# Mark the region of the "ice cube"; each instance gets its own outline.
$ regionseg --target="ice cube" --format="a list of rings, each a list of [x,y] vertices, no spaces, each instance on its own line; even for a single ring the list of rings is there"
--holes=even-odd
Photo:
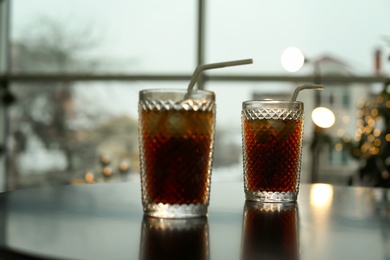
[[[185,114],[182,112],[184,111],[173,111],[169,113],[166,123],[167,124],[167,128],[171,133],[173,135],[184,135],[186,131],[186,121]]]
[[[281,132],[285,126],[285,122],[281,120],[271,120],[273,119],[269,120],[269,123],[274,130],[278,132]]]

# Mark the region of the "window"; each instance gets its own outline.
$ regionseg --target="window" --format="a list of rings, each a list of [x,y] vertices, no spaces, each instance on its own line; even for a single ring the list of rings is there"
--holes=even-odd
[[[11,31],[12,48],[15,56],[12,65],[13,72],[40,73],[76,72],[111,73],[191,73],[196,63],[195,59],[196,43],[196,1],[169,0],[164,2],[153,0],[140,1],[134,0],[114,0],[109,3],[90,0],[84,1],[73,0],[69,1],[56,0],[52,1],[42,0],[32,1],[12,0]],[[38,58],[38,65],[34,59]]]
[[[206,63],[237,59],[254,58],[254,65],[205,72],[204,86],[217,93],[217,129],[213,178],[217,180],[242,180],[240,108],[243,100],[254,98],[289,98],[295,86],[300,83],[317,81],[325,83],[327,90],[320,94],[321,103],[317,105],[313,91],[301,93],[299,98],[305,102],[306,115],[304,149],[308,156],[313,136],[314,126],[310,119],[310,111],[318,105],[327,106],[336,113],[336,124],[326,131],[335,143],[347,136],[353,139],[358,124],[357,103],[364,98],[378,93],[381,89],[382,76],[390,71],[390,64],[385,61],[390,52],[390,33],[388,29],[390,3],[378,0],[368,3],[358,3],[348,0],[341,3],[313,3],[304,0],[289,2],[261,2],[252,0],[236,1],[231,0],[201,1],[114,0],[109,3],[92,1],[5,0],[12,8],[2,8],[1,19],[8,10],[10,19],[8,52],[10,56],[9,70],[0,70],[0,77],[16,100],[13,104],[1,110],[5,113],[4,124],[7,135],[7,190],[39,185],[86,182],[86,173],[92,173],[96,182],[123,180],[121,172],[125,173],[125,179],[138,178],[137,102],[139,90],[147,88],[185,88],[196,65],[202,58]],[[332,172],[353,174],[358,161],[337,150],[332,144],[331,151],[323,156],[326,163],[321,163],[321,174],[326,175]],[[280,55],[284,49],[291,46],[299,47],[308,59],[301,70],[295,73],[286,73],[280,64]],[[303,156],[302,181],[310,181],[310,158]],[[380,71],[374,69],[374,54],[379,48],[382,54]],[[113,170],[109,178],[102,173],[106,164]],[[109,162],[102,161],[102,156],[109,155]],[[204,26],[197,27],[201,18]],[[0,47],[4,48],[5,42],[0,41]],[[6,29],[3,22],[2,34]],[[204,9],[198,7],[203,3]]]

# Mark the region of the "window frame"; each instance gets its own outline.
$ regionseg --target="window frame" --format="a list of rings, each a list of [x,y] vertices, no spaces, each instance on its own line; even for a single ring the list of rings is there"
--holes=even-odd
[[[188,74],[118,74],[53,74],[49,75],[41,74],[14,74],[9,71],[10,53],[9,49],[10,41],[10,10],[11,0],[0,0],[0,92],[1,98],[3,98],[11,83],[22,82],[31,82],[38,81],[42,82],[71,81],[73,82],[84,81],[179,81],[188,82],[192,75]],[[314,74],[310,74],[302,76],[268,75],[270,74],[244,75],[233,75],[227,74],[211,75],[206,72],[200,75],[198,82],[198,88],[203,89],[206,82],[216,81],[227,82],[292,82],[296,83],[307,82],[316,82],[319,78]],[[0,156],[0,172],[4,173],[0,175],[0,192],[9,189],[12,178],[7,172],[7,154],[6,150],[8,121],[7,106],[2,102],[0,102],[0,121],[3,125],[0,128],[0,147],[4,149]],[[196,57],[197,65],[205,64],[205,30],[207,23],[205,18],[206,0],[199,0],[196,12],[197,21],[196,36],[197,42]],[[348,83],[383,83],[385,79],[382,75],[366,76],[349,76],[321,75],[321,83],[325,84],[330,83],[344,84],[348,86],[354,85]]]

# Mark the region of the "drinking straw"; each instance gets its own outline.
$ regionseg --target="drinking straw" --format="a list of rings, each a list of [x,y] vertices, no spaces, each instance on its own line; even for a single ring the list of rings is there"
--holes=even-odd
[[[239,60],[223,62],[218,63],[204,64],[198,66],[195,70],[193,74],[187,90],[186,98],[188,98],[193,89],[195,84],[198,79],[199,75],[205,70],[234,66],[249,64],[253,64],[253,59],[246,59],[242,60]]]
[[[297,86],[292,96],[291,101],[296,101],[298,95],[300,91],[304,89],[308,89],[323,90],[324,88],[324,86],[319,84],[305,84]]]

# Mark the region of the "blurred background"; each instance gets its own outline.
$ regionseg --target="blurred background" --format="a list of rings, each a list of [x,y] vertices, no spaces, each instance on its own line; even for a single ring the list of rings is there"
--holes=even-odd
[[[255,98],[289,99],[296,85],[306,83],[320,83],[325,85],[325,91],[304,91],[298,97],[305,105],[304,145],[301,178],[302,182],[319,182],[343,185],[390,187],[390,96],[387,88],[390,71],[390,15],[390,0],[357,1],[347,0],[341,2],[298,0],[289,1],[177,0],[114,0],[110,1],[80,0],[0,0],[0,191],[50,185],[130,181],[139,179],[137,108],[139,90],[149,88],[186,88],[196,66],[200,64],[250,58],[254,59],[255,64],[210,71],[203,74],[198,83],[198,87],[215,91],[217,96],[217,123],[213,177],[213,181],[242,181],[241,129],[240,114],[242,101]]]

